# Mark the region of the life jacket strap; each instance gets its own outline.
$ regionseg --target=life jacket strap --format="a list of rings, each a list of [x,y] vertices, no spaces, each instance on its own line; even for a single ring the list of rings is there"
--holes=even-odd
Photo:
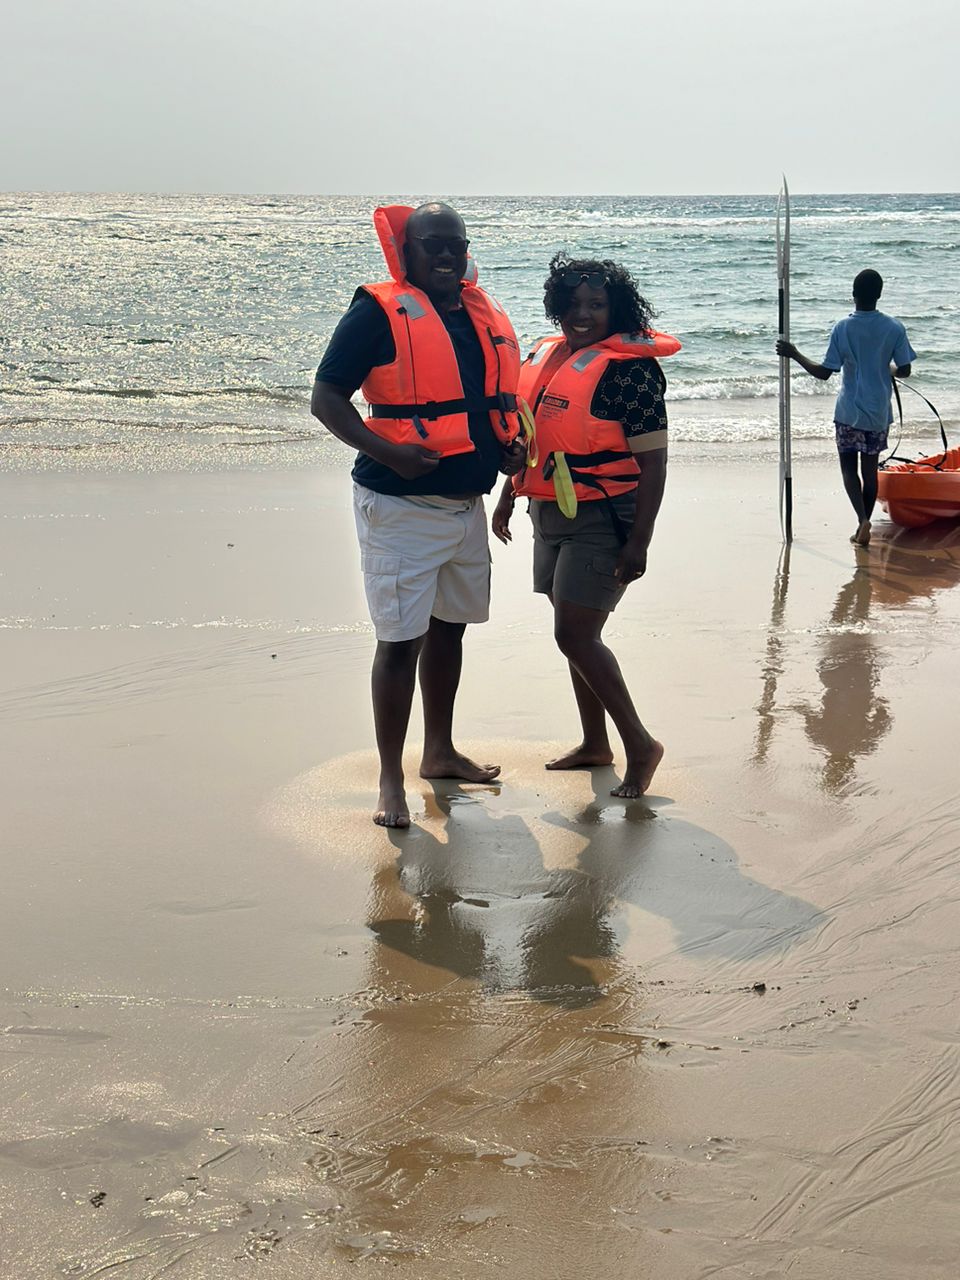
[[[569,468],[595,467],[609,463],[620,463],[632,457],[631,453],[621,451],[606,450],[583,454],[563,453]],[[637,471],[625,475],[607,475],[603,478],[610,481],[637,481]],[[545,479],[550,479],[553,473],[555,464],[552,452],[544,463],[543,474]]]
[[[606,483],[635,483],[639,480],[637,471],[621,475],[604,474],[602,479],[591,473],[578,469],[585,465],[594,466],[609,462],[617,462],[633,456],[627,452],[609,450],[580,455],[564,453],[551,453],[544,464],[543,473],[545,479],[552,479],[557,469],[557,458],[562,458],[566,464],[563,488],[577,484],[599,491],[605,511],[611,523],[615,535],[620,545],[625,545],[629,537],[629,526],[622,520],[606,487]],[[555,481],[558,504],[565,515],[571,518],[576,514],[578,504],[574,494],[572,504],[565,499]]]
[[[621,546],[625,545],[629,538],[630,527],[622,519],[617,511],[612,498],[605,486],[596,476],[572,469],[569,474],[574,482],[600,491],[604,510],[609,518],[615,535]],[[608,482],[618,480],[627,481],[636,479],[636,473],[626,476],[604,476],[604,480]]]
[[[481,413],[495,411],[516,413],[518,409],[517,396],[512,393],[500,393],[496,395],[474,398],[463,397],[450,400],[408,404],[371,404],[369,408],[372,418],[393,419],[411,419],[417,417],[430,421],[447,416],[465,413]]]
[[[916,460],[916,465],[929,465],[932,470],[938,471],[942,469],[946,460],[945,456],[949,449],[948,441],[941,417],[935,406],[913,386],[892,376],[891,380],[898,411],[899,423],[899,429],[898,440],[886,458],[879,462],[879,469],[883,470],[891,461],[895,461],[911,463],[913,460],[900,457],[896,452],[900,445],[904,427],[902,405],[899,389],[901,385],[918,395],[931,410],[937,418],[943,445],[944,456],[940,463],[930,463],[924,458]]]
[[[619,463],[629,459],[633,456],[630,452],[609,450],[603,450],[590,453],[577,455],[569,452],[565,454],[568,464],[572,467],[592,467],[612,463]],[[611,476],[610,479],[616,478]]]

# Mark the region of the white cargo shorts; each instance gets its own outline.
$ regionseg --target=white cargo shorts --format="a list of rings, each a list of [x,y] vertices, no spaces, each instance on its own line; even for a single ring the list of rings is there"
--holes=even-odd
[[[490,559],[485,508],[481,497],[459,499],[436,496],[385,496],[354,482],[354,509],[368,606],[378,640],[397,642],[415,639],[428,632],[431,616],[450,623],[476,623],[488,620],[490,595]]]

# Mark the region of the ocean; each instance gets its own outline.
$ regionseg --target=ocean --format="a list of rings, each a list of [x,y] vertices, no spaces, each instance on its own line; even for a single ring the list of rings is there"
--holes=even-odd
[[[358,283],[383,278],[384,270],[370,215],[376,203],[419,202],[420,197],[319,197],[8,194],[0,196],[3,323],[0,339],[0,468],[225,468],[255,466],[347,465],[350,456],[308,415],[309,388],[323,348]],[[546,263],[557,249],[619,261],[630,267],[658,314],[658,326],[681,337],[684,350],[666,363],[674,458],[711,451],[727,456],[766,457],[777,450],[775,195],[715,197],[448,197],[464,216],[482,282],[507,308],[523,345],[550,330],[541,308]],[[913,382],[939,409],[954,443],[960,418],[960,195],[795,195],[792,200],[792,337],[804,353],[821,359],[832,323],[848,312],[851,279],[863,266],[878,268],[887,283],[880,307],[903,320],[918,356]],[[831,384],[821,384],[797,371],[793,377],[795,451],[800,455],[832,450]],[[930,452],[936,438],[936,421],[917,397],[907,395],[905,439]]]

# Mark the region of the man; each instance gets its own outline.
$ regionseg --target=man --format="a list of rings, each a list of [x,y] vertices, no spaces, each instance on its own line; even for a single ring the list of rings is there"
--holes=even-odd
[[[511,324],[497,303],[469,279],[466,231],[461,217],[445,204],[431,203],[414,210],[398,206],[378,209],[373,217],[392,279],[360,288],[336,330],[319,367],[312,396],[311,412],[336,436],[359,451],[353,471],[355,512],[367,598],[377,638],[372,677],[373,708],[381,772],[375,822],[386,827],[409,827],[401,760],[418,670],[424,711],[424,747],[419,774],[427,778],[450,777],[482,783],[496,778],[499,766],[478,764],[456,751],[452,737],[453,708],[462,666],[462,639],[466,624],[488,618],[490,562],[482,494],[490,492],[500,471],[510,475],[522,467],[526,451],[518,436],[516,401],[519,353]],[[360,387],[372,414],[364,421],[350,400]]]
[[[835,409],[835,432],[843,485],[859,522],[850,541],[859,546],[868,546],[871,534],[871,518],[877,495],[879,454],[887,447],[888,429],[893,419],[891,402],[892,376],[908,378],[915,355],[902,322],[877,310],[877,303],[882,293],[883,279],[874,269],[861,270],[852,282],[855,311],[834,326],[822,365],[807,358],[790,342],[780,338],[776,344],[777,355],[795,360],[806,372],[823,381],[842,369],[842,382]]]

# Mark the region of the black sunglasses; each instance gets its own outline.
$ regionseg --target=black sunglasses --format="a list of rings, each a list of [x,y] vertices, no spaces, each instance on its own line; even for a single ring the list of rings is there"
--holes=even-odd
[[[453,257],[466,255],[470,240],[460,237],[445,237],[433,235],[411,237],[420,243],[428,256],[437,256],[447,249]]]
[[[591,288],[598,289],[606,286],[609,282],[607,276],[601,271],[579,272],[568,268],[560,274],[560,282],[563,287],[575,289],[582,283],[586,283]]]

